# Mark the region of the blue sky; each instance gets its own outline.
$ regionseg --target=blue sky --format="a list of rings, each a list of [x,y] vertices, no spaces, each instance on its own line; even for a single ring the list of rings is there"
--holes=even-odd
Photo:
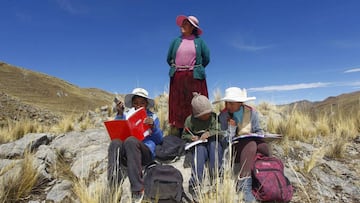
[[[248,96],[257,96],[257,102],[267,102],[279,104],[302,100],[319,101],[328,97],[360,90],[360,1],[354,0],[234,0],[212,1],[138,0],[37,0],[33,1],[17,0],[2,0],[0,8],[0,61],[56,77],[62,79],[80,87],[95,87],[114,93],[127,93],[139,86],[148,89],[152,97],[168,90],[169,79],[166,58],[168,48],[172,39],[181,34],[175,23],[176,15],[196,15],[204,32],[202,36],[210,50],[211,60],[206,69],[210,99],[217,88],[223,92],[226,87],[235,86],[248,89]]]

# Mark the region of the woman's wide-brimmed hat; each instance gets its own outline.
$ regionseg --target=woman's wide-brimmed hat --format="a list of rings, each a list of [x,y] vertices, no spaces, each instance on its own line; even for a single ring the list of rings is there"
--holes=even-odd
[[[199,20],[194,16],[190,16],[181,15],[177,16],[176,20],[176,24],[180,27],[181,27],[184,20],[187,19],[193,26],[197,28],[197,34],[200,35],[203,33],[203,32],[199,25]]]
[[[242,89],[237,87],[230,87],[225,90],[225,96],[219,100],[218,101],[214,101],[213,103],[217,103],[222,101],[229,102],[245,102],[249,101],[254,100],[257,98],[255,97],[249,97],[248,98],[246,89]]]
[[[125,106],[129,108],[133,107],[132,106],[132,100],[133,96],[139,96],[147,99],[148,103],[147,108],[155,107],[154,106],[154,100],[148,97],[148,91],[142,88],[135,88],[132,92],[131,94],[127,94],[125,97]]]

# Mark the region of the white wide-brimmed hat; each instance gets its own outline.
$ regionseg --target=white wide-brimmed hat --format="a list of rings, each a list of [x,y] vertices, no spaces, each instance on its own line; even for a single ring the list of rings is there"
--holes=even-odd
[[[133,107],[132,106],[132,99],[134,95],[139,96],[147,99],[148,103],[147,108],[155,107],[154,106],[154,100],[148,97],[148,91],[142,88],[135,88],[132,92],[131,94],[127,94],[125,97],[125,106],[129,108]]]
[[[194,16],[190,16],[181,15],[177,16],[176,20],[176,24],[180,27],[181,27],[184,20],[187,19],[196,29],[197,27],[197,34],[200,35],[203,33],[203,32],[199,25],[199,20]]]
[[[245,102],[249,101],[254,100],[257,98],[255,97],[249,97],[247,96],[247,92],[245,88],[243,89],[236,87],[230,87],[225,90],[225,96],[219,100],[218,101],[214,101],[213,103],[217,103],[222,101],[229,102]]]

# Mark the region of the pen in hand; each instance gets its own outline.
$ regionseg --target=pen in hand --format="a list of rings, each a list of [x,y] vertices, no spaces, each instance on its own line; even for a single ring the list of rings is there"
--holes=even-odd
[[[194,141],[195,141],[199,139],[199,137],[193,134],[191,130],[187,127],[185,127],[186,132],[187,131],[192,135],[191,140]]]

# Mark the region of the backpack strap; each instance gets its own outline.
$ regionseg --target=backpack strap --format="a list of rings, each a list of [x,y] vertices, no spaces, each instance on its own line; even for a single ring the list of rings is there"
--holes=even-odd
[[[152,162],[148,164],[143,168],[144,170],[144,175],[152,168],[156,166],[156,165],[160,165],[163,163],[159,163],[155,161],[152,161]]]

